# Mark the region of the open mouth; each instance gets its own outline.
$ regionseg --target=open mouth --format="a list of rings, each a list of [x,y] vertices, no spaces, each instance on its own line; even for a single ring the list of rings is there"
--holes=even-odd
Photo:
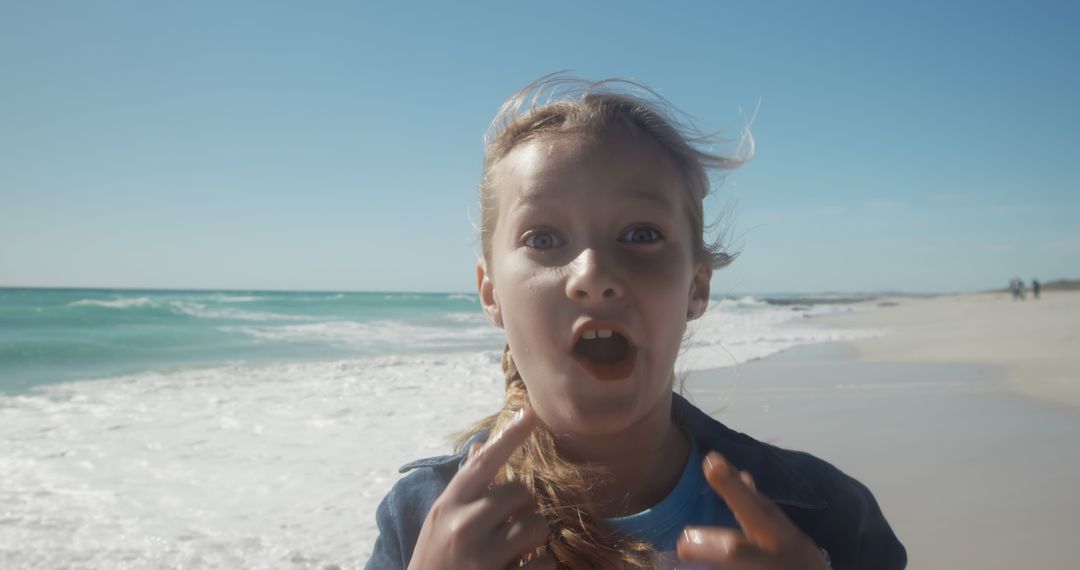
[[[632,373],[636,363],[636,348],[632,346],[626,337],[616,331],[608,329],[586,330],[573,347],[573,353],[578,362],[593,376],[601,380],[619,380],[627,377]]]

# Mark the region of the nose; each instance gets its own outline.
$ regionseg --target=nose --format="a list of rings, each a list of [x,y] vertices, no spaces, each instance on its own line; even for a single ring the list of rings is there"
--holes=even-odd
[[[623,288],[618,278],[606,266],[601,264],[601,258],[594,249],[586,248],[571,262],[566,287],[567,296],[575,301],[584,302],[596,302],[619,299],[623,296]]]

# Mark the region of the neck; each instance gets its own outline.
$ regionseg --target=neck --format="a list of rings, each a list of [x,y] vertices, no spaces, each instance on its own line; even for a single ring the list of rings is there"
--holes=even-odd
[[[671,401],[669,397],[640,421],[617,433],[598,436],[581,436],[561,435],[557,439],[559,454],[573,462],[586,459],[589,465],[600,468],[609,475],[596,483],[589,492],[602,517],[608,518],[633,514],[655,506],[674,488],[684,469],[690,450],[688,437],[671,421]]]

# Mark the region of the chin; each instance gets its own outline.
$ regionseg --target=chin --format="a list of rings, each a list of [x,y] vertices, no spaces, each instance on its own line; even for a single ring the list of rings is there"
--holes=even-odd
[[[582,436],[601,436],[614,435],[624,431],[640,419],[645,410],[639,409],[640,399],[633,395],[626,394],[617,396],[608,395],[600,397],[595,395],[573,399],[566,397],[553,402],[554,410],[553,414],[544,414],[540,417],[555,433]]]

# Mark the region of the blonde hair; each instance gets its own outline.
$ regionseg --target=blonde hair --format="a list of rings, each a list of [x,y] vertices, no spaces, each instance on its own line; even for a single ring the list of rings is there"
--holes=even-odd
[[[724,231],[708,243],[705,236],[704,200],[710,193],[709,169],[722,174],[739,166],[752,156],[754,143],[748,129],[744,130],[735,157],[715,154],[699,148],[724,140],[714,134],[703,134],[686,122],[677,120],[678,111],[658,94],[642,84],[625,80],[611,79],[595,82],[554,74],[540,78],[518,91],[501,106],[484,137],[485,147],[483,174],[478,191],[482,211],[480,229],[483,258],[489,261],[491,253],[491,238],[497,222],[498,207],[493,180],[493,168],[516,147],[543,136],[574,133],[600,135],[615,127],[629,127],[647,136],[667,152],[677,165],[690,198],[688,202],[692,234],[699,237],[695,245],[695,259],[709,263],[715,270],[728,265],[735,258],[723,246]],[[618,86],[628,88],[625,92],[617,91]]]
[[[491,238],[497,222],[497,198],[492,178],[493,168],[517,146],[540,137],[574,133],[601,135],[613,128],[629,127],[651,138],[674,160],[690,196],[688,212],[695,241],[695,259],[717,269],[734,260],[722,245],[723,232],[712,241],[705,241],[704,201],[710,190],[709,169],[725,172],[738,166],[752,155],[753,142],[747,133],[748,151],[743,157],[725,157],[698,148],[718,138],[702,134],[677,120],[673,108],[659,95],[640,84],[621,80],[590,81],[554,74],[540,78],[514,94],[501,107],[486,135],[483,177],[479,189],[482,216],[480,228],[483,258],[488,263],[491,255]],[[497,481],[520,480],[536,494],[541,512],[547,519],[553,534],[545,547],[555,558],[560,568],[651,568],[654,551],[648,543],[616,534],[605,525],[590,497],[591,485],[607,475],[597,466],[574,464],[558,456],[553,434],[542,426],[533,433],[518,452],[513,455]],[[475,424],[458,438],[458,449],[463,448],[472,437],[487,430],[494,433],[501,429],[528,400],[528,391],[506,345],[502,361],[506,388],[503,410]]]

